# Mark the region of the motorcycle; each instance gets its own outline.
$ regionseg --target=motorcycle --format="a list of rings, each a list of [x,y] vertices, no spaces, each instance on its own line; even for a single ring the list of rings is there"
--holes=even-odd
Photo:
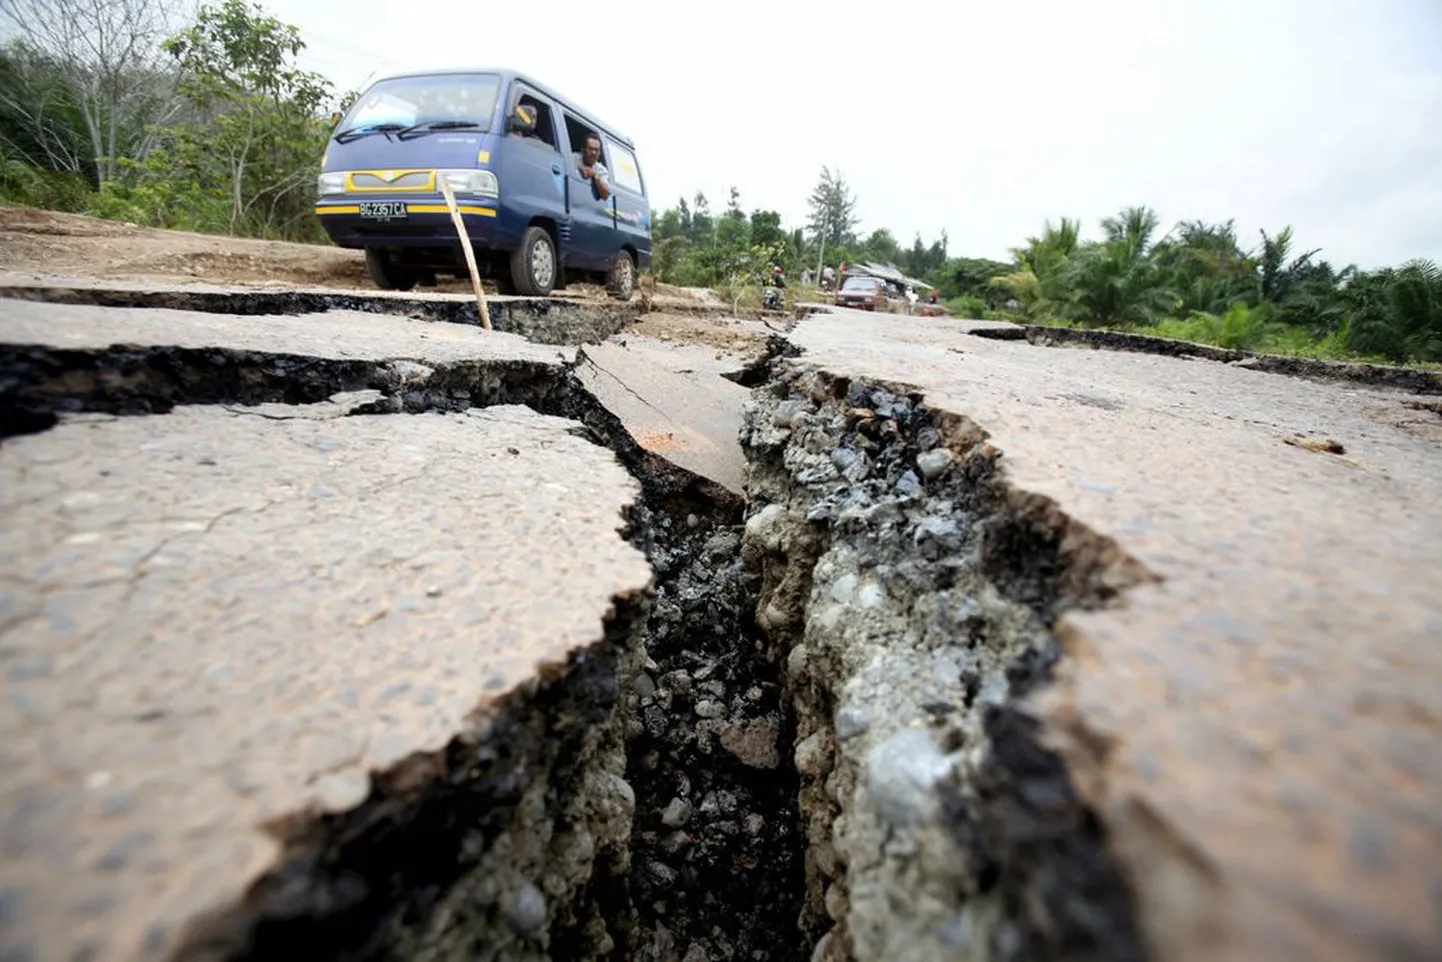
[[[779,268],[774,268],[768,282],[763,282],[763,309],[770,311],[784,311],[785,307],[784,294],[785,281],[784,276]]]

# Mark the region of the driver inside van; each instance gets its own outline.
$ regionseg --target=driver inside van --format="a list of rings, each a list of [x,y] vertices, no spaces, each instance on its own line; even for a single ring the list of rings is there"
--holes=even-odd
[[[604,201],[609,195],[608,172],[600,160],[601,143],[597,135],[591,134],[586,137],[583,153],[572,155],[579,174],[583,179],[591,182],[596,197]]]

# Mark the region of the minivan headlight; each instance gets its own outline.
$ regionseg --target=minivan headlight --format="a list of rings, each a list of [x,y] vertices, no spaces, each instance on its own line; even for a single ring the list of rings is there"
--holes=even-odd
[[[454,193],[461,194],[497,197],[499,192],[498,181],[494,173],[488,170],[470,169],[472,170],[437,170],[438,181],[445,181]]]
[[[346,190],[346,175],[344,171],[321,173],[318,178],[317,189],[320,196],[344,194]]]

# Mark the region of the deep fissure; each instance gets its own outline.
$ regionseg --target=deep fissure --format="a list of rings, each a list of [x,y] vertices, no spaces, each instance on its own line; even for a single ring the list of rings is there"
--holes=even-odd
[[[637,447],[620,423],[582,388],[571,370],[517,362],[344,361],[233,350],[6,348],[0,355],[0,415],[8,435],[46,429],[61,412],[161,413],[186,403],[311,404],[343,392],[380,392],[352,413],[379,416],[515,403],[578,421],[589,440],[611,448],[643,488],[625,534],[653,564],[654,596],[619,600],[602,642],[572,658],[571,670],[537,680],[435,756],[419,756],[375,777],[367,802],[345,814],[273,825],[287,853],[238,906],[189,932],[190,958],[395,958],[876,959],[930,953],[997,958],[1143,959],[1129,887],[1107,852],[1105,833],[1016,701],[1047,680],[1058,653],[1050,627],[1061,610],[1104,604],[1148,575],[1105,539],[1075,529],[1051,504],[1007,490],[979,427],[932,411],[903,389],[831,378],[786,363],[791,345],[774,337],[768,357],[736,378],[756,390],[743,439],[755,482],[750,503]],[[897,906],[898,890],[918,902]]]
[[[754,398],[743,433],[752,482],[745,552],[759,579],[759,618],[785,661],[785,679],[798,717],[796,756],[808,842],[805,923],[819,934],[816,960],[961,957],[1005,959],[1143,959],[1130,887],[1107,851],[1103,827],[1081,802],[1059,757],[1041,746],[1035,722],[1017,705],[1030,690],[1047,682],[1059,652],[1051,627],[1067,608],[1105,606],[1124,588],[1153,577],[1110,541],[1072,523],[1050,501],[1014,491],[1002,481],[984,431],[964,419],[931,411],[905,388],[853,381],[783,364]]]

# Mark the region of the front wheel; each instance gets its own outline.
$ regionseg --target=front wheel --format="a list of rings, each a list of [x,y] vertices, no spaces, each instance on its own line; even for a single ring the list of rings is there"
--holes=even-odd
[[[557,275],[556,254],[554,245],[549,234],[543,228],[532,225],[525,230],[520,246],[511,254],[510,269],[511,279],[518,293],[527,296],[547,296],[552,292]]]
[[[636,273],[634,261],[628,251],[621,251],[614,260],[608,277],[607,288],[614,297],[623,302],[630,300],[634,294],[636,283]]]
[[[416,273],[399,264],[389,252],[376,248],[365,248],[365,258],[368,273],[377,286],[383,290],[408,291],[414,288],[419,278]]]

